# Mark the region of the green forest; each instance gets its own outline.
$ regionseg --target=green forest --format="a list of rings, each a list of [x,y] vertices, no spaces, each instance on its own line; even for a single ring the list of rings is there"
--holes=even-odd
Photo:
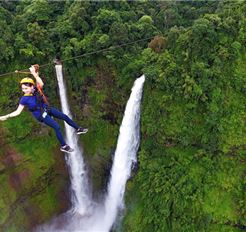
[[[138,164],[127,184],[124,217],[120,225],[112,231],[127,232],[238,232],[246,230],[245,172],[246,167],[246,2],[242,0],[206,1],[69,1],[24,0],[20,1],[0,1],[0,116],[15,111],[22,93],[18,82],[26,75],[13,73],[17,70],[27,70],[33,64],[39,64],[41,76],[45,83],[45,91],[52,105],[60,108],[59,98],[53,60],[57,58],[62,60],[67,84],[70,105],[75,121],[90,128],[88,134],[79,138],[85,152],[85,159],[90,170],[90,177],[93,182],[93,196],[99,199],[106,186],[125,106],[135,79],[144,73],[146,77],[141,108],[141,142],[138,154]],[[67,210],[70,204],[68,195],[69,179],[63,155],[58,149],[59,145],[53,130],[38,123],[27,110],[19,116],[0,123],[0,232],[22,232],[31,231],[34,227]]]

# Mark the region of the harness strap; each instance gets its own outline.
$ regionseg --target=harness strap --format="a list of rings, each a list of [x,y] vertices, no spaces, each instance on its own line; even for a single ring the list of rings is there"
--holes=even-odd
[[[36,102],[36,106],[30,109],[29,107],[29,111],[33,112],[37,110],[40,110],[41,114],[45,111],[49,114],[50,109],[48,100],[47,99],[39,85],[37,85],[36,88],[37,91],[32,94],[26,94],[23,96],[35,96]],[[47,107],[43,107],[42,104],[44,103],[48,106]],[[41,99],[42,97],[42,101]],[[42,102],[43,100],[43,103]]]
[[[46,103],[48,106],[49,104],[49,103],[41,88],[38,84],[37,87],[37,89],[45,104]]]

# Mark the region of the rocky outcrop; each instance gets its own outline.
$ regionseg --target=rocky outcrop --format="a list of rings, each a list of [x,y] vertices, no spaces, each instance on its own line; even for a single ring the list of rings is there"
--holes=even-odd
[[[67,210],[70,204],[68,195],[69,181],[68,175],[63,157],[60,152],[52,152],[55,162],[51,162],[43,166],[31,158],[24,158],[27,157],[17,151],[9,145],[5,145],[0,151],[0,180],[1,184],[0,193],[0,231],[29,231],[38,224],[42,223],[54,215],[59,214]],[[47,159],[45,154],[42,159]],[[0,143],[3,144],[3,139],[1,139]]]

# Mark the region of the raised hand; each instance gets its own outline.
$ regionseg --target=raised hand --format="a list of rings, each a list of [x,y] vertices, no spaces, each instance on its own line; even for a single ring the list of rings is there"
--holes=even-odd
[[[29,69],[31,73],[34,77],[38,76],[40,74],[36,71],[38,70],[36,68],[33,64]]]

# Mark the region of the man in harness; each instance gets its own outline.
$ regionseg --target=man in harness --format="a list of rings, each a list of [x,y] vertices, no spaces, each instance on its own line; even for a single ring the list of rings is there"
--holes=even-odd
[[[18,116],[23,110],[26,105],[29,110],[37,120],[51,127],[55,130],[56,135],[61,145],[60,150],[69,153],[74,150],[67,144],[66,144],[62,134],[61,129],[59,125],[52,117],[64,120],[65,122],[75,129],[77,134],[85,134],[89,129],[80,127],[71,119],[65,114],[53,107],[50,107],[46,98],[42,91],[44,84],[42,80],[39,76],[38,70],[39,66],[38,65],[34,65],[29,68],[29,70],[36,80],[36,85],[32,78],[27,77],[22,79],[20,82],[21,89],[24,94],[20,99],[18,108],[13,112],[4,116],[1,116],[0,119],[2,121],[9,119],[7,118]]]

